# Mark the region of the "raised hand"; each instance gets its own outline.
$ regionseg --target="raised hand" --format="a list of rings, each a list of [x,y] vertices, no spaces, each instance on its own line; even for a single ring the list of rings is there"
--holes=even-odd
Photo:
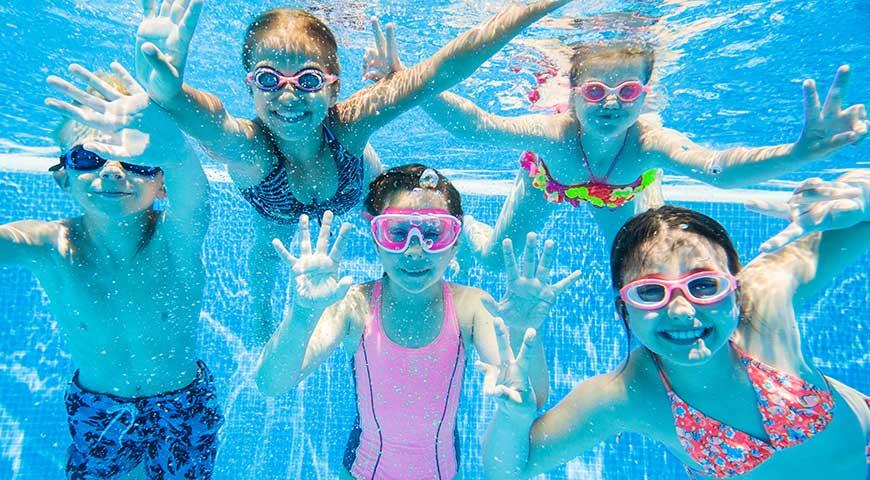
[[[508,330],[503,321],[497,318],[494,323],[496,338],[499,350],[500,365],[493,365],[479,361],[475,363],[476,368],[484,374],[483,390],[486,395],[495,397],[501,409],[511,413],[528,417],[534,417],[537,408],[535,394],[531,386],[529,375],[531,360],[535,355],[535,350],[542,347],[534,329],[530,329],[525,332],[522,345],[519,354],[515,357],[512,349]]]
[[[202,7],[202,0],[143,0],[144,18],[137,31],[136,48],[136,76],[143,84],[148,93],[158,104],[165,105],[181,93],[184,70],[190,44]]]
[[[747,208],[772,216],[789,219],[791,223],[783,230],[760,246],[763,252],[773,252],[812,232],[848,228],[858,223],[870,220],[870,175],[866,169],[852,175],[845,175],[835,181],[830,182],[815,178],[804,181],[795,191],[788,203],[784,204],[756,201],[746,203]]]
[[[105,134],[84,144],[84,148],[98,154],[115,158],[131,158],[141,155],[149,144],[150,136],[166,133],[160,129],[173,125],[171,120],[155,105],[151,102],[148,95],[143,88],[122,65],[113,61],[111,68],[120,80],[121,87],[112,85],[80,65],[74,63],[68,68],[71,74],[90,87],[90,91],[84,90],[64,79],[54,76],[49,76],[46,81],[58,90],[73,99],[77,104],[53,98],[46,98],[45,104],[59,113],[84,125],[98,130]]]
[[[367,48],[364,54],[363,63],[363,79],[376,82],[400,70],[405,69],[398,55],[394,31],[395,29],[394,24],[390,23],[386,25],[386,37],[381,29],[378,18],[373,16],[371,20],[372,27],[375,44],[375,48]]]
[[[505,269],[508,285],[504,297],[497,303],[488,299],[484,301],[484,305],[494,317],[502,317],[513,332],[523,332],[529,328],[537,329],[546,318],[555,299],[569,286],[576,282],[580,274],[577,270],[554,284],[548,284],[553,258],[554,244],[552,240],[546,240],[540,259],[536,267],[537,234],[531,232],[527,235],[523,258],[523,266],[520,274],[511,239],[505,239],[502,244]]]
[[[279,239],[274,239],[272,243],[277,252],[291,267],[296,291],[293,300],[297,306],[310,309],[324,309],[344,297],[352,283],[352,278],[348,276],[338,279],[337,273],[348,231],[351,226],[347,223],[342,224],[332,248],[327,253],[333,217],[332,211],[326,211],[323,216],[315,249],[312,248],[308,216],[303,214],[299,219],[300,245],[300,257],[291,255]]]
[[[795,154],[803,158],[815,159],[826,155],[843,146],[860,142],[868,133],[868,125],[866,109],[863,104],[853,105],[843,110],[842,105],[847,91],[850,72],[849,66],[843,65],[838,70],[823,106],[821,106],[814,80],[806,80],[803,84],[805,120],[805,126],[801,135],[795,146]]]

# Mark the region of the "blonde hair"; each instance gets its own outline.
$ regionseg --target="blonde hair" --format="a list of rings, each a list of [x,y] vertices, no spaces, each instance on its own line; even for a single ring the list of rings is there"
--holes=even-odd
[[[569,77],[569,82],[572,87],[577,85],[579,79],[589,67],[591,63],[598,61],[610,61],[617,60],[628,61],[639,60],[644,62],[644,83],[648,82],[652,76],[655,59],[654,48],[649,44],[637,42],[622,42],[612,43],[582,44],[574,47],[574,52],[571,58],[571,67]]]
[[[89,127],[69,118],[65,118],[53,131],[52,136],[56,144],[64,150],[68,149],[75,145],[79,144],[81,139],[91,134],[98,132],[95,128]],[[99,71],[94,74],[115,89],[120,93],[124,95],[129,95],[129,92],[119,76],[113,73]],[[104,99],[106,98],[90,86],[86,91],[100,98]],[[73,101],[74,106],[80,104],[77,102]]]

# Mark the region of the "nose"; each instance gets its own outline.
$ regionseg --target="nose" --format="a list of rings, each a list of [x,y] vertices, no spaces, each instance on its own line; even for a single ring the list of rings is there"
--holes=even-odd
[[[672,294],[672,298],[668,305],[668,313],[669,317],[675,320],[691,321],[694,322],[696,311],[694,305],[688,301],[681,291],[675,290]]]
[[[300,97],[297,93],[295,88],[291,85],[287,85],[279,91],[277,98],[279,102],[284,103],[290,103],[298,101]]]
[[[618,97],[615,93],[611,93],[604,99],[603,103],[603,107],[610,109],[619,108],[620,105]]]
[[[105,179],[119,180],[125,178],[125,172],[120,162],[114,161],[107,161],[105,165],[101,168],[100,173],[100,177]]]
[[[424,251],[419,237],[417,235],[413,235],[409,242],[408,247],[404,253],[405,256],[418,258],[423,255]]]

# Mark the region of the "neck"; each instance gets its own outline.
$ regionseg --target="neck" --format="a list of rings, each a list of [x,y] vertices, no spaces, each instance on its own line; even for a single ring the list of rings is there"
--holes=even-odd
[[[319,161],[319,152],[322,150],[324,142],[323,135],[323,125],[319,124],[313,131],[307,132],[294,138],[286,139],[271,133],[277,146],[286,159],[294,165],[304,169],[315,164]]]
[[[426,310],[442,296],[442,286],[440,281],[434,283],[421,292],[415,293],[411,293],[389,280],[389,276],[385,276],[383,280],[383,286],[382,297],[390,302],[391,310],[397,311],[418,312],[422,312]]]
[[[736,352],[729,343],[712,355],[708,361],[700,364],[690,365],[679,364],[662,357],[658,357],[661,367],[672,386],[678,391],[683,391],[708,388],[709,385],[726,385],[732,383],[735,375],[737,365],[739,365],[739,360]]]
[[[122,259],[130,259],[139,251],[143,237],[151,226],[153,212],[150,208],[136,214],[123,217],[119,219],[101,215],[83,215],[81,223],[82,227],[81,237],[88,243],[90,248],[97,251],[106,251],[111,254],[111,258]]]
[[[616,131],[610,135],[598,133],[586,128],[580,128],[580,140],[584,149],[588,155],[598,155],[613,151],[615,149],[619,149],[622,145],[628,132],[627,130]]]

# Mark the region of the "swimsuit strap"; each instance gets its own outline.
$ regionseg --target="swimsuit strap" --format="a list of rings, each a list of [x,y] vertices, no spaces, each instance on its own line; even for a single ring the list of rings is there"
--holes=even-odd
[[[608,169],[603,177],[597,177],[592,170],[586,153],[582,143],[582,127],[578,129],[578,141],[583,162],[586,167],[590,177],[593,182],[607,183],[607,180],[622,154],[626,146],[629,132],[626,130],[623,141],[617,153],[612,159]]]
[[[669,395],[676,395],[672,388],[671,385],[664,372],[663,367],[659,358],[655,353],[647,349],[648,352],[652,358],[653,362],[656,367],[658,373]]]

